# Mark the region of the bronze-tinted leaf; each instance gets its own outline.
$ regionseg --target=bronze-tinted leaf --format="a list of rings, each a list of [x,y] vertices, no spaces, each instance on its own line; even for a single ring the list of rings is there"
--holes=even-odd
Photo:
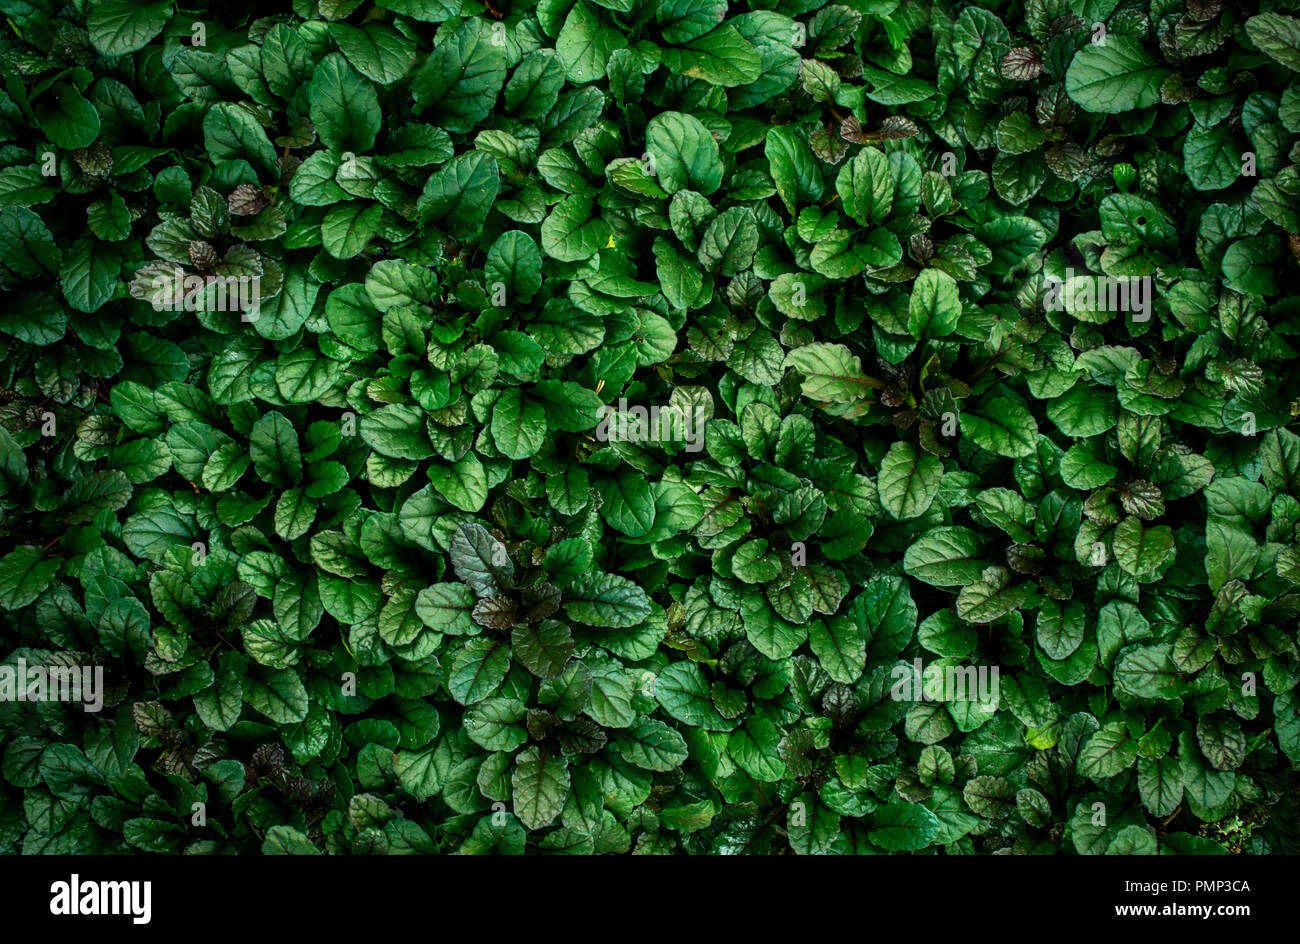
[[[97,140],[87,147],[74,150],[73,156],[83,173],[90,177],[107,177],[113,168],[113,157],[111,151],[102,140]]]
[[[522,596],[522,603],[519,615],[520,620],[526,622],[534,622],[548,618],[558,610],[561,600],[561,594],[558,588],[547,582],[542,582],[525,590]]]
[[[1079,146],[1071,142],[1050,147],[1045,152],[1046,161],[1050,170],[1062,180],[1073,181],[1077,179],[1083,171],[1085,166],[1085,154]]]
[[[594,754],[603,748],[607,740],[607,736],[600,726],[586,718],[578,718],[563,725],[558,732],[558,737],[562,745],[571,750],[587,754]]]
[[[1013,47],[1003,58],[1001,64],[1003,77],[1016,81],[1027,81],[1037,78],[1043,72],[1043,63],[1039,53],[1034,47]]]
[[[1083,28],[1085,25],[1085,20],[1080,16],[1074,13],[1064,13],[1054,19],[1049,26],[1049,32],[1054,35],[1059,35],[1063,33]]]
[[[1013,544],[1005,551],[1005,558],[1010,569],[1018,574],[1035,575],[1041,573],[1046,565],[1046,552],[1041,548],[1031,544]]]
[[[841,136],[847,141],[854,143],[863,143],[870,139],[865,136],[860,121],[854,115],[850,115],[843,120],[841,127]]]
[[[1113,488],[1103,488],[1091,494],[1085,502],[1083,508],[1084,514],[1091,520],[1103,525],[1116,525],[1122,517],[1122,512],[1117,489]]]
[[[919,134],[919,126],[909,118],[897,115],[886,117],[879,130],[865,132],[860,121],[850,114],[841,124],[841,135],[844,139],[853,143],[864,143],[869,141],[906,139]]]
[[[173,715],[160,701],[138,702],[133,707],[133,716],[138,729],[143,736],[161,738],[176,727]]]
[[[201,240],[194,240],[189,243],[188,252],[192,264],[200,270],[208,270],[217,264],[219,257],[214,247],[208,242]]]
[[[885,119],[877,135],[885,139],[893,140],[913,137],[920,133],[919,126],[909,118],[899,115],[892,115]]]
[[[489,596],[481,599],[477,602],[472,612],[472,616],[475,622],[484,627],[501,630],[509,629],[519,621],[515,601],[503,596]]]
[[[277,742],[261,744],[255,751],[250,761],[246,766],[246,775],[251,780],[269,779],[277,776],[283,772],[284,756],[283,747]]]
[[[228,210],[233,215],[254,215],[270,204],[263,189],[255,184],[244,183],[238,185],[231,193],[228,198]]]
[[[810,145],[817,156],[823,161],[830,164],[838,164],[844,157],[847,152],[847,143],[841,138],[837,138],[825,129],[818,129],[810,135]]]
[[[1058,83],[1048,87],[1039,94],[1035,104],[1035,115],[1039,125],[1044,127],[1068,125],[1077,115],[1078,107],[1069,97],[1064,86]]]
[[[893,425],[900,429],[910,429],[916,422],[919,416],[918,410],[913,409],[898,410],[891,418]]]
[[[784,761],[790,773],[796,777],[805,777],[813,772],[813,763],[811,758],[815,751],[812,733],[805,729],[799,728],[791,731],[782,738],[777,747],[778,753]]]
[[[1133,480],[1119,490],[1120,501],[1127,512],[1145,520],[1150,520],[1163,514],[1165,510],[1161,490],[1151,482],[1144,480]]]
[[[1191,100],[1197,95],[1198,91],[1194,83],[1186,79],[1181,73],[1175,73],[1168,76],[1161,85],[1160,92],[1162,102],[1166,104],[1175,104]]]
[[[511,642],[514,658],[535,675],[545,678],[555,676],[561,673],[574,651],[574,643],[570,629],[560,621],[546,620],[539,623],[522,623],[514,627],[511,634]]]
[[[857,707],[857,699],[851,687],[841,683],[833,682],[827,686],[822,696],[822,713],[833,720],[848,717]]]
[[[539,709],[529,709],[526,718],[525,725],[531,739],[537,741],[545,740],[553,729],[561,724],[561,720],[551,712]]]

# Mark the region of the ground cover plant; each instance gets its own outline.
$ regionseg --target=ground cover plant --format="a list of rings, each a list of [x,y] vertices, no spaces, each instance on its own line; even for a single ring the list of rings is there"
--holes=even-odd
[[[25,853],[1261,854],[1299,851],[1300,677],[1300,304],[1300,4],[1206,0],[981,2],[869,0],[296,0],[292,3],[0,0],[0,641],[0,849]]]

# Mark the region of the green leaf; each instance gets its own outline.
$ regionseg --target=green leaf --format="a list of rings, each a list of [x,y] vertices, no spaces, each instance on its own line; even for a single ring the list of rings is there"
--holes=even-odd
[[[826,672],[837,682],[852,684],[860,678],[865,667],[866,653],[865,643],[854,622],[846,617],[833,617],[827,621],[813,621],[809,627],[809,639],[811,647]]]
[[[684,762],[688,756],[687,742],[678,732],[663,722],[652,719],[646,719],[630,728],[624,729],[614,741],[614,750],[629,763],[646,770],[665,772],[674,770]]]
[[[1043,601],[1037,621],[1036,634],[1038,643],[1049,658],[1056,660],[1067,659],[1078,649],[1083,640],[1087,627],[1085,608],[1079,600],[1072,600],[1062,603],[1049,599]]]
[[[981,403],[977,410],[966,409],[959,414],[961,433],[986,451],[1010,458],[1022,458],[1033,454],[1037,447],[1038,428],[1034,417],[1022,402],[1003,398],[989,398]]]
[[[964,586],[978,579],[987,565],[986,559],[982,553],[983,541],[978,533],[962,526],[932,528],[907,548],[903,558],[903,570],[909,575],[935,586]]]
[[[462,133],[470,130],[490,113],[506,80],[507,66],[505,46],[494,43],[491,34],[493,27],[480,17],[468,18],[451,36],[445,36],[412,75],[412,94],[417,106],[417,114],[430,109],[434,123],[449,132]]]
[[[441,792],[445,782],[445,772],[440,763],[441,758],[438,750],[433,747],[420,751],[408,751],[398,752],[394,757],[393,768],[404,791],[417,800],[421,802]]]
[[[129,0],[102,0],[91,11],[86,23],[91,42],[97,51],[108,57],[122,56],[144,48],[166,25],[172,14],[172,3],[168,0],[150,3],[136,3]]]
[[[97,312],[116,295],[122,260],[120,251],[114,245],[82,237],[65,252],[60,272],[61,285],[65,299],[76,310],[88,313]],[[20,333],[11,328],[11,333]]]
[[[1242,153],[1245,149],[1239,142],[1229,126],[1221,124],[1211,128],[1191,127],[1184,142],[1184,170],[1195,189],[1204,191],[1219,190],[1230,186],[1240,178],[1242,167]]]
[[[1153,52],[1136,37],[1129,35],[1108,35],[1104,44],[1090,42],[1076,52],[1065,75],[1065,86],[1068,96],[1088,111],[1111,114],[1145,108],[1158,103],[1161,84],[1172,70],[1160,64]]]
[[[1183,796],[1183,780],[1182,771],[1177,758],[1167,756],[1157,759],[1139,757],[1137,763],[1139,792],[1144,806],[1155,816],[1164,818],[1172,815],[1181,803]]]
[[[615,478],[600,479],[592,483],[602,500],[601,513],[610,526],[630,537],[639,537],[649,533],[654,524],[656,516],[655,500],[646,477],[634,471],[628,471]]]
[[[703,291],[705,284],[704,274],[688,257],[679,253],[670,241],[662,237],[657,237],[652,245],[655,258],[655,273],[664,297],[674,308],[685,309],[698,308],[701,302],[709,299]]]
[[[706,33],[723,20],[727,10],[726,0],[667,0],[654,8],[655,18],[664,41],[671,44],[686,42]]]
[[[514,658],[539,677],[552,677],[560,674],[574,651],[574,643],[569,628],[556,620],[544,620],[539,623],[515,626],[510,633]]]
[[[713,85],[727,87],[743,86],[756,80],[762,75],[762,60],[757,49],[746,40],[734,26],[724,23],[704,35],[694,39],[682,46],[661,49],[662,60],[673,73],[703,80]]]
[[[547,431],[546,414],[541,404],[525,398],[521,392],[515,389],[508,389],[498,398],[492,414],[491,427],[494,443],[503,454],[512,459],[525,459],[535,454],[545,441]]]
[[[250,111],[234,103],[222,102],[210,107],[203,118],[204,145],[207,151],[215,160],[247,160],[267,175],[274,175],[279,171],[276,153],[264,129]]]
[[[700,263],[708,272],[725,276],[734,276],[748,269],[759,246],[759,231],[752,211],[742,207],[733,207],[724,211],[712,220],[701,238],[698,256]]]
[[[463,511],[474,513],[482,509],[488,498],[488,484],[486,472],[480,460],[472,453],[467,453],[463,458],[449,466],[438,466],[429,468],[428,477],[435,490],[451,504]]]
[[[705,126],[692,115],[670,111],[658,114],[649,122],[646,132],[648,152],[653,159],[654,171],[662,188],[670,195],[687,188],[707,196],[718,190],[724,174],[717,141]]]
[[[302,832],[286,825],[275,825],[268,830],[260,848],[263,855],[319,855],[324,854]]]
[[[919,451],[909,443],[895,442],[883,458],[878,479],[878,486],[881,505],[897,520],[913,518],[923,515],[938,495],[943,474],[943,462],[936,457]]]
[[[437,631],[453,635],[472,634],[475,630],[471,614],[477,601],[473,588],[462,584],[448,583],[438,583],[419,591],[416,602],[416,613],[425,625]]]
[[[1245,30],[1251,41],[1260,50],[1277,62],[1294,71],[1300,71],[1300,19],[1277,12],[1265,12],[1251,17],[1245,21]]]
[[[367,78],[383,85],[389,85],[404,77],[414,64],[416,56],[416,44],[392,27],[376,22],[369,22],[360,28],[341,22],[330,22],[329,33],[350,64]]]
[[[358,73],[341,53],[330,53],[316,65],[308,91],[311,119],[322,141],[334,151],[363,153],[371,149],[382,123],[382,117],[377,94],[372,84]]]
[[[302,462],[297,433],[288,419],[278,412],[271,411],[253,424],[249,436],[250,457],[259,477],[270,484],[281,487],[296,484],[302,480]]]
[[[245,678],[243,685],[243,693],[245,702],[276,724],[299,722],[306,718],[308,710],[308,695],[298,674],[292,669],[285,669],[262,678]]]
[[[698,665],[684,661],[670,664],[658,676],[655,683],[654,692],[659,703],[673,718],[695,727],[702,727],[709,730],[727,730],[735,725],[723,718],[714,705],[709,684]]]
[[[650,602],[644,591],[630,580],[612,574],[590,574],[578,579],[566,592],[564,598],[564,609],[571,618],[591,626],[617,628],[635,626],[647,618],[651,611]]]
[[[504,642],[491,639],[470,639],[455,657],[448,672],[447,689],[459,704],[471,705],[493,695],[499,688],[510,668],[510,649]]]
[[[1117,688],[1137,698],[1168,699],[1176,698],[1181,688],[1180,674],[1171,657],[1171,645],[1131,648],[1117,661],[1115,667],[1115,684]]]
[[[843,345],[817,342],[787,352],[783,368],[795,367],[802,376],[801,388],[805,396],[816,401],[837,402],[849,402],[869,396],[872,390],[882,385],[863,373],[860,358]]]
[[[416,205],[426,222],[438,222],[454,236],[468,236],[480,231],[497,196],[500,185],[500,176],[496,161],[489,155],[479,150],[458,156],[429,178]]]
[[[238,721],[241,715],[244,698],[242,685],[243,659],[233,653],[220,657],[212,685],[206,690],[195,695],[194,704],[196,712],[205,725],[216,731],[226,731]]]
[[[554,49],[542,48],[529,53],[514,71],[504,89],[504,101],[507,108],[523,119],[535,119],[544,115],[554,107],[566,77],[566,68]]]
[[[563,757],[544,752],[542,748],[534,746],[523,751],[516,759],[511,782],[514,814],[527,829],[540,829],[552,823],[564,807],[571,785],[568,763]]]
[[[339,205],[330,210],[321,224],[322,245],[336,259],[346,259],[354,257],[364,250],[378,231],[384,209],[380,205],[354,202]]]
[[[945,337],[955,330],[961,318],[962,310],[956,281],[949,275],[934,269],[926,269],[917,277],[909,302],[908,330],[916,339]]]
[[[57,82],[34,108],[41,132],[58,148],[73,149],[88,147],[99,136],[101,128],[101,120],[98,112],[90,102],[80,94],[74,86],[65,82]]]
[[[591,195],[573,194],[560,201],[541,224],[541,248],[546,255],[563,262],[574,262],[588,259],[606,246],[613,236],[608,223],[598,216],[594,216],[595,202]]]
[[[878,224],[888,217],[894,201],[895,185],[888,160],[882,152],[873,147],[866,147],[841,169],[836,179],[836,189],[849,216],[864,227]]]
[[[32,603],[52,582],[60,564],[58,559],[43,559],[43,552],[38,546],[22,545],[11,551],[0,560],[0,606],[7,610],[19,609]]]
[[[788,211],[793,214],[800,203],[815,202],[820,199],[824,191],[820,172],[811,149],[799,138],[790,126],[778,126],[770,129],[765,136],[765,155],[778,192]]]
[[[1079,774],[1097,780],[1113,776],[1133,765],[1137,752],[1137,741],[1122,722],[1113,722],[1101,728],[1089,739],[1078,754],[1077,769]]]
[[[518,230],[512,230],[500,235],[489,250],[484,267],[485,282],[490,292],[495,290],[495,286],[499,284],[504,291],[504,297],[507,304],[528,302],[542,286],[542,256],[531,236]]]
[[[467,524],[458,528],[451,541],[449,553],[453,569],[458,577],[482,597],[511,587],[515,570],[504,545],[479,524]]]
[[[385,312],[395,307],[416,307],[433,303],[438,294],[436,276],[430,270],[414,266],[399,260],[385,259],[375,264],[366,276],[365,290],[369,299],[379,311]]]
[[[58,517],[67,524],[76,524],[92,520],[103,511],[115,511],[125,506],[132,495],[131,483],[123,473],[117,470],[103,470],[91,474],[73,484],[64,497],[64,506]]]
[[[1116,560],[1122,569],[1141,580],[1153,579],[1163,573],[1173,562],[1176,551],[1173,529],[1165,525],[1148,527],[1137,517],[1129,516],[1116,527],[1112,540],[1112,546]]]
[[[980,579],[964,587],[958,595],[956,608],[959,616],[969,622],[980,624],[991,623],[1023,606],[1028,597],[1029,587],[1025,584],[1013,585],[1008,571],[999,567],[991,567],[986,569]]]
[[[571,82],[582,84],[604,78],[611,53],[626,46],[627,42],[623,34],[604,24],[595,8],[584,0],[578,0],[569,13],[556,39],[555,46],[557,56]]]
[[[872,843],[888,851],[915,851],[926,847],[939,834],[940,824],[934,813],[919,804],[894,800],[875,811],[872,817],[873,826],[868,832],[868,837]]]

